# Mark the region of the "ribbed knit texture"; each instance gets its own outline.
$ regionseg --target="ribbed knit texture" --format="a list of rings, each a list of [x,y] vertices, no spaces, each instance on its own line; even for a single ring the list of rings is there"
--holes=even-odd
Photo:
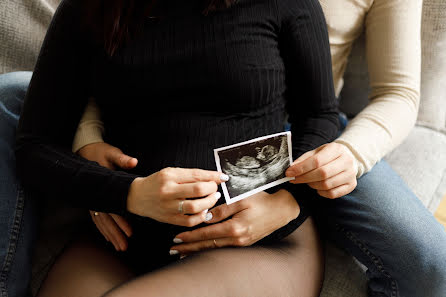
[[[46,38],[26,98],[18,133],[17,159],[23,182],[48,194],[69,200],[75,205],[100,211],[124,213],[128,189],[135,176],[145,176],[168,166],[201,168],[216,170],[212,149],[282,131],[287,113],[292,126],[294,158],[335,138],[338,132],[337,104],[334,93],[327,31],[322,11],[317,0],[242,0],[230,8],[203,17],[195,1],[171,0],[167,17],[161,20],[146,18],[141,32],[117,51],[111,59],[81,31],[78,2],[66,0],[60,5]],[[89,96],[96,97],[105,125],[105,140],[140,160],[137,168],[129,172],[114,172],[76,157],[70,152],[72,139]],[[163,239],[175,235],[181,228],[146,221],[157,226],[150,229]],[[287,187],[299,201],[302,192],[288,185]]]

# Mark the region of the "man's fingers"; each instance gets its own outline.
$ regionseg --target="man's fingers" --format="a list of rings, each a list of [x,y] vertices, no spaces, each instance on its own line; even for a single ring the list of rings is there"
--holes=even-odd
[[[356,176],[353,171],[354,170],[348,170],[350,171],[345,171],[325,180],[315,182],[311,182],[307,184],[313,189],[326,191],[340,186],[345,184],[352,183],[355,178],[356,180]]]
[[[356,186],[356,182],[352,183],[354,184],[348,184],[342,185],[333,189],[327,190],[328,191],[320,190],[317,191],[320,196],[331,199],[334,199],[342,197],[350,193],[354,190]]]
[[[191,243],[187,243],[171,247],[171,254],[177,254],[186,255],[194,253],[201,251],[229,246],[233,246],[234,239],[230,238],[218,238],[220,239],[211,240],[205,240]],[[176,251],[177,252],[172,252],[172,251]]]
[[[106,233],[103,229],[102,222],[94,216],[94,212],[92,211],[90,211],[90,213],[92,220],[99,231],[104,237],[108,243],[110,241],[106,234]]]
[[[228,176],[220,172],[199,169],[177,168],[166,168],[162,170],[159,173],[168,175],[173,178],[174,181],[181,184],[182,183],[207,182],[213,181],[218,184],[229,180]]]
[[[345,165],[346,159],[346,155],[341,155],[340,157],[322,166],[300,176],[296,176],[294,180],[290,181],[292,183],[309,183],[321,181],[328,179],[344,171],[346,167]]]
[[[116,148],[114,150],[107,152],[109,153],[107,157],[108,160],[115,166],[119,167],[123,169],[131,169],[137,166],[138,161],[137,159],[124,154],[121,150],[120,150]]]
[[[111,216],[108,214],[104,213],[100,215],[100,219],[102,220],[104,226],[108,233],[108,236],[114,245],[118,247],[117,250],[119,250],[123,251],[127,249],[127,240],[123,233],[122,233],[120,229]]]
[[[290,167],[287,171],[287,176],[300,176],[323,166],[331,162],[339,157],[343,152],[336,146],[330,145],[326,145],[315,151],[316,153],[312,155],[300,162],[296,163]]]
[[[127,220],[120,216],[115,214],[110,214],[110,215],[122,231],[129,237],[132,235],[132,228],[130,224],[129,224]]]

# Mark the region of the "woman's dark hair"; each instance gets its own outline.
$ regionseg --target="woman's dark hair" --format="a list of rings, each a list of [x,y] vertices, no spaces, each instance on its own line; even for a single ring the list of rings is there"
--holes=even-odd
[[[105,50],[112,57],[117,49],[133,35],[137,32],[139,27],[145,17],[153,16],[161,19],[163,15],[157,15],[160,11],[160,6],[161,8],[164,0],[85,0],[86,16],[88,28],[93,30],[96,39],[102,43]],[[228,8],[239,0],[202,0],[202,14],[207,15],[215,11]]]

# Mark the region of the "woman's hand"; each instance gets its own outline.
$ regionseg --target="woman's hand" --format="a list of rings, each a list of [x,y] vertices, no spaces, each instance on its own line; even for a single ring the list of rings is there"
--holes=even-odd
[[[112,243],[117,251],[124,251],[127,249],[128,245],[127,237],[132,236],[132,229],[130,224],[122,217],[118,215],[92,211],[89,210],[91,217],[96,226],[106,240]],[[82,147],[77,153],[84,158],[93,161],[97,162],[102,166],[113,170],[119,167],[123,169],[130,169],[136,167],[138,160],[126,155],[119,149],[106,143],[94,143]]]
[[[198,169],[170,168],[165,168],[145,178],[136,178],[131,184],[127,200],[127,210],[135,214],[151,218],[160,222],[183,226],[192,227],[204,222],[209,208],[213,207],[222,194],[217,192],[217,187],[221,182],[229,180],[228,176],[215,171],[210,171]]]
[[[329,143],[318,148],[312,151],[307,152],[293,162],[286,172],[286,176],[296,178],[289,182],[294,183],[307,183],[311,188],[316,189],[319,195],[331,199],[338,198],[348,194],[354,190],[357,184],[356,176],[358,171],[357,162],[352,153],[344,145],[336,143]]]
[[[297,218],[300,212],[300,208],[293,196],[287,190],[280,190],[272,195],[265,192],[261,192],[251,197],[229,205],[223,204],[213,209],[209,212],[214,217],[206,223],[212,223],[212,225],[179,234],[174,238],[174,243],[182,243],[172,247],[170,252],[172,255],[177,254],[185,255],[204,250],[228,246],[249,246],[289,223],[293,219]],[[231,217],[229,220],[224,220]]]

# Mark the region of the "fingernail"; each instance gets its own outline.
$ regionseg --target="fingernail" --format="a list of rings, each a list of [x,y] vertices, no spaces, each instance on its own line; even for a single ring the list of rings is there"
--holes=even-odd
[[[177,250],[170,250],[169,253],[171,256],[174,255],[180,254],[179,253],[179,251]]]
[[[229,180],[229,176],[225,174],[221,174],[223,175],[220,175],[220,179],[223,181],[228,181]]]
[[[184,243],[182,242],[184,241],[179,238],[175,238],[174,237],[173,242],[177,244]]]
[[[221,193],[220,192],[216,192],[215,195],[216,200],[218,201],[221,197]]]
[[[206,213],[205,221],[210,221],[213,217],[212,213],[211,212],[207,212],[209,213]]]

